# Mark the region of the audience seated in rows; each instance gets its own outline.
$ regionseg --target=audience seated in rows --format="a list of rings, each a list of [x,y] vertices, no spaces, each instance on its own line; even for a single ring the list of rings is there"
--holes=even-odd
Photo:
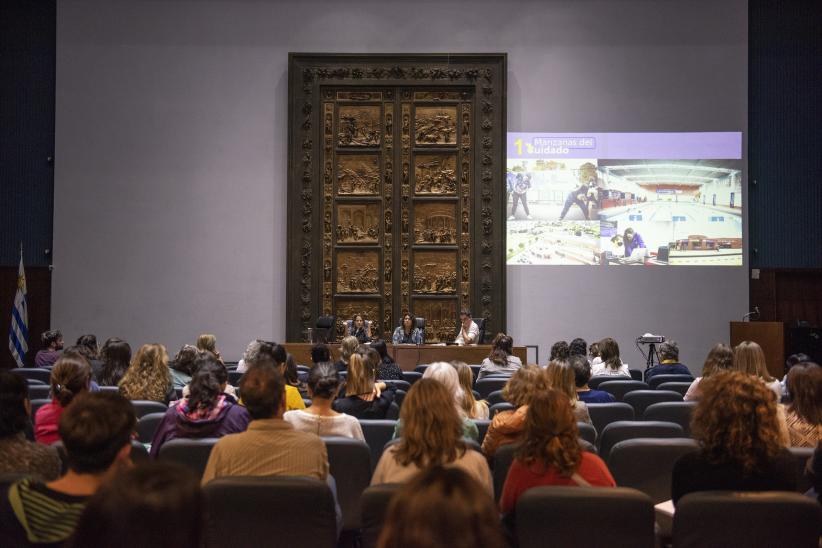
[[[251,418],[248,429],[244,432],[227,435],[218,440],[212,450],[202,478],[202,485],[220,476],[267,475],[304,476],[325,480],[329,469],[326,447],[322,440],[314,434],[297,431],[291,424],[282,419],[286,409],[286,385],[281,372],[271,363],[252,364],[239,382],[243,402]]]
[[[645,381],[648,382],[655,376],[665,374],[676,374],[691,375],[690,371],[686,366],[679,362],[679,351],[678,344],[671,339],[660,344],[658,352],[660,363],[649,369],[645,373]]]
[[[432,378],[423,378],[412,385],[401,408],[402,436],[398,442],[386,448],[377,465],[370,484],[395,483],[404,483],[413,477],[419,470],[436,466],[455,466],[463,469],[480,482],[487,494],[492,496],[493,490],[491,474],[484,456],[479,452],[470,450],[463,438],[463,420],[454,404],[453,393],[442,383]]]
[[[335,366],[339,372],[343,372],[348,369],[350,358],[356,351],[360,344],[356,337],[348,336],[342,339],[339,350],[340,352],[340,359],[335,364]]]
[[[338,436],[364,440],[362,429],[357,418],[347,414],[335,412],[332,406],[341,386],[339,375],[333,363],[329,361],[314,365],[309,372],[308,385],[308,393],[312,401],[312,405],[304,410],[294,410],[286,412],[283,417],[285,421],[289,423],[298,431],[313,433],[318,436]]]
[[[181,389],[190,383],[196,369],[195,364],[202,352],[194,346],[189,344],[185,344],[180,349],[172,361],[169,362],[169,366],[174,389]]]
[[[520,496],[529,488],[548,485],[613,487],[617,484],[602,459],[596,455],[582,450],[579,441],[579,431],[571,402],[565,394],[556,389],[549,389],[534,396],[528,406],[524,428],[524,436],[515,453],[515,458],[508,473],[500,500],[500,509],[503,514],[512,513]]]
[[[503,398],[514,406],[514,410],[501,411],[493,417],[482,443],[483,454],[492,458],[497,449],[502,445],[513,443],[520,439],[524,431],[525,418],[530,400],[538,393],[545,390],[546,386],[542,369],[534,365],[529,364],[524,366],[514,373],[505,385],[502,392]]]
[[[376,376],[377,380],[404,380],[402,371],[390,355],[388,355],[387,346],[384,340],[378,339],[371,344],[371,348],[377,351],[380,356],[381,361]]]
[[[129,367],[132,356],[131,347],[127,342],[115,337],[111,337],[105,341],[101,350],[100,355],[102,363],[102,367],[97,379],[98,383],[102,386],[117,386]]]
[[[765,382],[769,389],[773,391],[778,402],[781,397],[781,387],[779,381],[770,376],[768,372],[766,358],[759,344],[751,341],[743,341],[734,348],[734,360],[733,358],[734,369],[743,373],[759,378]]]
[[[64,345],[64,339],[60,330],[49,330],[41,334],[41,342],[44,348],[35,354],[35,367],[46,368],[53,366],[59,358]]]
[[[394,391],[384,383],[375,383],[375,372],[366,362],[360,354],[353,351],[349,358],[348,371],[344,388],[346,392],[333,402],[333,409],[338,412],[353,416],[359,419],[385,419],[389,408],[394,399]]]
[[[492,343],[492,349],[488,357],[483,360],[478,377],[478,381],[490,375],[502,374],[511,375],[522,366],[521,360],[516,356],[512,355],[513,349],[513,338],[503,333],[498,333],[495,337]]]
[[[436,362],[429,365],[423,374],[423,379],[432,379],[441,383],[446,389],[451,396],[451,401],[462,422],[462,427],[463,437],[479,443],[479,432],[475,422],[470,418],[463,408],[463,403],[465,395],[460,383],[458,374],[456,370],[450,363],[444,362]],[[403,435],[403,422],[401,418],[396,424],[393,437],[396,439]]]
[[[224,392],[226,384],[225,366],[214,358],[211,354],[207,353],[195,363],[196,372],[191,381],[188,395],[171,406],[156,429],[152,441],[150,454],[153,458],[158,455],[163,444],[173,439],[182,438],[218,438],[228,434],[242,432],[246,430],[251,419],[245,407],[238,405],[235,399]]]
[[[682,456],[674,466],[672,476],[672,494],[674,505],[683,496],[691,492],[708,490],[763,491],[772,490],[795,491],[796,483],[793,457],[781,440],[776,400],[770,388],[760,377],[737,371],[715,373],[700,383],[701,396],[692,416],[691,436],[699,442],[699,451]]]
[[[29,425],[31,409],[27,381],[22,376],[6,371],[0,371],[0,475],[15,474],[28,475],[42,481],[53,481],[60,475],[61,464],[56,449],[43,444],[31,442],[26,437],[25,432]]]
[[[487,420],[489,417],[489,408],[488,403],[484,400],[476,400],[473,393],[473,370],[464,362],[458,361],[454,361],[450,364],[456,369],[462,393],[461,407],[467,418],[474,420]]]
[[[102,486],[131,464],[130,456],[131,448],[130,439],[136,423],[135,415],[131,404],[119,394],[108,392],[80,394],[65,411],[60,418],[59,434],[65,450],[68,472],[59,479],[46,483],[30,478],[14,482],[7,491],[0,494],[0,546],[60,545],[71,536],[89,498]]]
[[[721,343],[716,343],[709,352],[703,365],[701,376],[696,378],[691,384],[684,396],[684,401],[695,401],[699,399],[700,395],[699,386],[702,380],[722,371],[727,371],[733,369],[733,350],[729,347]]]
[[[60,441],[59,426],[61,417],[67,407],[77,395],[88,391],[91,378],[91,368],[87,361],[79,356],[67,355],[57,360],[51,372],[50,383],[52,400],[38,409],[35,416],[35,440],[40,443],[50,444]]]
[[[631,378],[628,364],[624,363],[620,358],[620,351],[617,342],[611,338],[605,338],[598,343],[599,356],[602,362],[592,364],[592,376],[621,376]]]
[[[156,344],[145,344],[138,350],[125,374],[119,384],[119,392],[130,400],[146,400],[160,402],[166,404],[176,397],[168,364],[168,356],[164,345]]]
[[[492,498],[472,476],[457,467],[432,466],[423,470],[402,487],[390,503],[382,531],[378,541],[378,548],[409,548],[447,546],[455,548],[502,548],[506,546]]]
[[[89,500],[79,520],[71,545],[77,548],[107,548],[119,545],[158,548],[180,548],[201,546],[204,528],[205,500],[198,482],[190,470],[180,466],[166,463],[144,463],[134,468],[121,472],[109,482],[101,486]]]
[[[791,403],[786,405],[780,404],[784,411],[784,416],[789,437],[789,445],[795,447],[818,447],[822,432],[822,368],[811,361],[793,366],[788,373],[786,385]]]
[[[586,403],[610,403],[616,401],[613,395],[604,391],[591,389],[587,384],[592,375],[591,370],[591,366],[585,356],[576,355],[569,358],[569,363],[574,372],[575,378],[575,383],[578,400]]]

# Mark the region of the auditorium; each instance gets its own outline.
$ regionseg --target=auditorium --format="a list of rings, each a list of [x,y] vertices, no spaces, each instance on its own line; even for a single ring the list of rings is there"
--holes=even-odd
[[[106,546],[515,547],[819,546],[822,537],[822,228],[821,223],[822,71],[819,7],[810,1],[722,0],[441,0],[437,2],[296,0],[6,0],[0,6],[0,328],[7,338],[0,351],[0,546]]]

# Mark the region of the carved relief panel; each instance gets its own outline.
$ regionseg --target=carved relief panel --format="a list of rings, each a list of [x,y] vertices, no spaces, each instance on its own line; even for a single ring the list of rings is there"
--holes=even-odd
[[[504,329],[504,249],[499,243],[504,236],[505,55],[450,55],[396,56],[291,54],[289,70],[289,163],[287,339],[294,340],[322,314],[334,314],[338,317],[337,334],[342,337],[344,322],[357,312],[372,321],[372,331],[389,337],[405,310],[426,318],[426,343],[454,339],[458,312],[464,305],[488,319],[489,331]]]

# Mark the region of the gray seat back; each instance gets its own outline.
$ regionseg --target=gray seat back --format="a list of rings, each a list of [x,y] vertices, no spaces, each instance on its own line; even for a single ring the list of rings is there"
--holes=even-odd
[[[608,425],[600,433],[598,443],[599,454],[607,464],[612,447],[621,441],[638,438],[684,438],[684,431],[678,424],[659,421],[618,421]]]
[[[655,439],[638,438],[619,442],[611,449],[608,466],[618,486],[637,489],[648,495],[655,504],[671,499],[671,477],[674,464],[682,455],[699,450],[696,440],[688,438]]]
[[[361,495],[370,482],[372,469],[370,448],[364,441],[340,437],[323,437],[327,449],[330,471],[336,482],[337,492],[337,499],[342,510],[343,524],[343,530],[352,530],[359,529],[361,524]]]
[[[635,420],[636,416],[633,407],[627,404],[620,402],[613,402],[609,403],[587,403],[586,405],[593,424],[600,436],[606,426],[612,422],[628,420]]]
[[[662,390],[637,390],[628,393],[623,396],[623,402],[628,404],[634,407],[636,417],[642,417],[645,410],[650,405],[661,402],[679,402],[683,401],[683,396],[677,392]]]
[[[372,470],[376,467],[385,446],[392,438],[397,420],[359,420],[366,443],[370,449],[371,457]]]
[[[153,439],[155,431],[165,416],[165,412],[161,413],[150,413],[139,418],[136,427],[139,441],[143,443],[151,443]]]
[[[361,538],[361,548],[375,548],[390,504],[391,499],[402,486],[398,484],[381,484],[368,487],[362,494],[361,501],[361,513],[362,517]]]
[[[655,389],[659,387],[660,384],[667,382],[693,382],[694,378],[691,374],[660,374],[653,376],[647,381],[651,389]]]
[[[675,401],[652,404],[646,408],[642,416],[642,420],[657,421],[664,421],[677,423],[681,426],[687,435],[690,435],[690,421],[693,410],[696,406],[696,402]]]
[[[598,389],[608,392],[613,395],[618,402],[623,400],[624,395],[635,390],[648,390],[649,386],[645,382],[633,380],[610,380],[599,384]]]
[[[190,469],[198,478],[202,476],[205,470],[212,449],[217,442],[219,438],[209,438],[193,439],[177,438],[164,443],[160,449],[158,457],[161,461],[166,460],[178,463]]]

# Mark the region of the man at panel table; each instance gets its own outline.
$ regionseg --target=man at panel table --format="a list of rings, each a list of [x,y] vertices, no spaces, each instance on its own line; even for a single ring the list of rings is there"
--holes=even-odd
[[[461,345],[475,345],[478,343],[479,333],[479,327],[472,319],[470,310],[464,308],[460,313],[460,331],[455,340],[456,344]]]

